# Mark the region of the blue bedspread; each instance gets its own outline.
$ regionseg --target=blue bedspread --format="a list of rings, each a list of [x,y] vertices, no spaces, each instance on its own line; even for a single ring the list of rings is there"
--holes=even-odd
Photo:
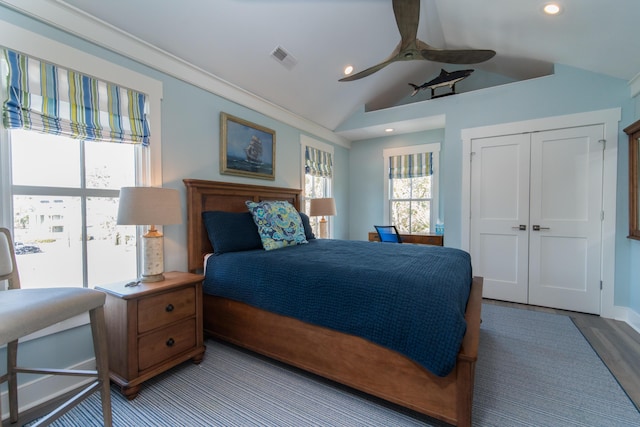
[[[432,246],[317,239],[306,244],[269,251],[259,250],[227,253],[208,257],[203,292],[236,300],[269,311],[364,338],[405,355],[439,376],[445,376],[453,369],[466,327],[464,314],[472,280],[470,255],[462,250]]]

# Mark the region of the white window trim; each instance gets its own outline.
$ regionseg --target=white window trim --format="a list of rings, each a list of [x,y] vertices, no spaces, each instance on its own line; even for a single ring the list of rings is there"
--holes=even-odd
[[[161,103],[163,95],[163,87],[162,82],[64,44],[4,21],[0,21],[0,40],[5,41],[2,48],[8,48],[45,61],[55,64],[128,88],[144,93],[148,96],[150,121],[151,142],[149,147],[144,149],[136,166],[140,172],[137,176],[142,177],[136,185],[162,186],[161,119]],[[11,160],[8,139],[8,131],[0,127],[0,206],[0,224],[13,230],[11,185]],[[30,339],[76,327],[88,323],[88,316],[78,316],[28,336]]]
[[[334,147],[331,145],[305,135],[301,135],[300,138],[301,150],[300,173],[300,188],[304,189],[305,177],[305,165],[306,161],[305,154],[305,147],[309,146],[331,154],[333,161],[335,165]],[[335,179],[335,166],[332,172],[331,182],[332,181],[331,187],[327,196],[330,197],[333,195],[333,183]],[[307,196],[303,194],[302,200],[301,202],[303,206]]]
[[[329,187],[327,197],[333,197],[333,183],[335,179],[335,163],[334,146],[310,137],[301,133],[300,138],[301,149],[300,174],[300,187],[303,191],[300,203],[301,203],[301,211],[304,212],[304,208],[306,205],[306,194],[304,194],[305,182],[306,147],[308,146],[331,154],[334,165],[332,172],[331,183]],[[334,236],[333,230],[334,224],[330,217],[328,219],[328,236]]]
[[[431,213],[430,222],[434,225],[439,218],[439,155],[441,147],[441,143],[430,143],[427,144],[383,149],[384,203],[383,220],[385,224],[390,224],[390,219],[389,174],[389,158],[393,156],[416,154],[428,152],[433,153],[432,160],[432,192],[435,197],[432,198]]]
[[[331,145],[310,137],[306,135],[302,134],[300,137],[301,153],[301,160],[300,164],[301,166],[300,170],[301,188],[305,187],[304,186],[305,178],[305,165],[306,161],[305,154],[305,147],[308,146],[327,152],[331,154],[333,160],[335,161],[334,151],[334,147]],[[332,182],[335,178],[335,176],[332,176]],[[333,170],[332,174],[335,174],[335,170]]]

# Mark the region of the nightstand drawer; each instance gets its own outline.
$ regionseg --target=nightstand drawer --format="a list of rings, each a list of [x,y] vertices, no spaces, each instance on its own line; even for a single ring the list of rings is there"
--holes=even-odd
[[[147,369],[185,351],[196,347],[196,324],[195,319],[190,319],[178,324],[162,329],[140,338],[138,344],[139,352],[138,359],[139,371]]]
[[[195,315],[196,290],[193,286],[173,292],[170,292],[151,297],[144,298],[139,301],[138,308],[138,333],[143,333],[163,326],[181,319]]]

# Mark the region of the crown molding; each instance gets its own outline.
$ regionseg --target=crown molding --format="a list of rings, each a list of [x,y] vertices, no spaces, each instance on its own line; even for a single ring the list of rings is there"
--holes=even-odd
[[[298,115],[218,77],[175,56],[82,11],[61,0],[0,0],[0,4],[59,29],[114,52],[173,77],[194,85],[202,89],[232,101],[315,136],[350,149],[350,141],[328,129]]]

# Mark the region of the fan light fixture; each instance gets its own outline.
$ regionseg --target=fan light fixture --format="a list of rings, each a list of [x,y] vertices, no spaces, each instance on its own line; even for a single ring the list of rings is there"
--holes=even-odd
[[[390,133],[394,131],[394,128],[386,128],[384,131],[388,133]]]
[[[353,71],[354,70],[353,66],[349,65],[344,68],[344,75],[350,75]]]
[[[556,15],[560,13],[561,12],[561,8],[558,4],[554,3],[547,3],[543,8],[544,13],[548,15]]]

